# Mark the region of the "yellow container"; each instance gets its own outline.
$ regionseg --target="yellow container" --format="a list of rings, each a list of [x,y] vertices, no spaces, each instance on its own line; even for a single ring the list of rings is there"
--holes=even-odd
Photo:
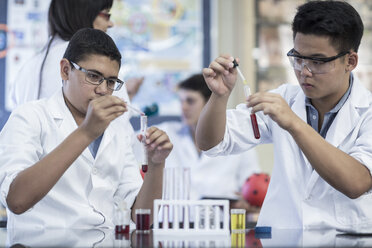
[[[243,229],[239,230],[232,230],[231,233],[231,247],[236,248],[245,247],[245,230],[241,230]]]
[[[230,218],[231,226],[231,230],[245,230],[246,216],[246,210],[244,209],[231,209],[230,212]]]

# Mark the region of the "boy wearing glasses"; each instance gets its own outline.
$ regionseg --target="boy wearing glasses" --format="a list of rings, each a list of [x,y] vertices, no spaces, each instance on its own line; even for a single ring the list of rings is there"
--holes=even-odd
[[[355,232],[372,232],[372,180],[370,172],[372,168],[372,96],[351,72],[358,64],[358,49],[363,32],[363,24],[359,15],[353,7],[347,3],[339,1],[311,1],[299,7],[292,25],[294,42],[294,47],[288,54],[298,80],[299,85],[286,84],[270,92],[262,92],[251,95],[245,104],[240,105],[234,110],[224,111],[229,96],[235,84],[237,73],[231,55],[223,55],[214,60],[203,72],[206,81],[213,93],[204,109],[197,126],[196,141],[200,148],[211,155],[240,153],[258,144],[274,143],[275,162],[269,187],[258,221],[258,226],[271,226],[275,228],[306,228],[335,228],[339,230]],[[248,106],[256,114],[261,138],[254,139]]]
[[[112,39],[102,31],[88,28],[79,31],[73,36],[60,63],[60,71],[63,82],[63,88],[48,99],[31,102],[16,109],[12,114],[0,134],[0,179],[1,201],[7,207],[8,221],[8,228],[76,228],[113,227],[114,205],[125,201],[128,208],[132,209],[132,220],[136,208],[145,208],[152,209],[154,199],[161,198],[162,174],[165,160],[173,146],[164,132],[154,127],[147,129],[146,139],[149,158],[149,168],[143,183],[130,144],[130,133],[119,119],[127,109],[126,103],[121,99],[112,95],[113,91],[118,90],[124,83],[117,78],[121,61],[121,55]]]

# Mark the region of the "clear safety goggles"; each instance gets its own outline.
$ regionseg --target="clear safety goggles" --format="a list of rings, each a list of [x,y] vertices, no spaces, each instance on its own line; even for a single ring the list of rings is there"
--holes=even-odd
[[[298,71],[302,71],[305,66],[311,74],[322,74],[327,73],[333,69],[335,68],[335,60],[349,53],[348,51],[339,53],[338,55],[330,57],[312,57],[299,55],[294,53],[295,51],[296,50],[292,49],[287,53],[287,56],[293,68]]]

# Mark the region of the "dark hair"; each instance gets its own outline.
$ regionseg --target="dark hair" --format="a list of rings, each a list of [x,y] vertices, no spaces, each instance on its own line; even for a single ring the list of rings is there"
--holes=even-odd
[[[46,52],[39,71],[39,79],[38,100],[40,97],[42,82],[42,73],[46,59],[48,55],[50,47],[57,34],[62,39],[66,41],[70,40],[73,35],[81,28],[93,28],[93,23],[100,11],[111,8],[114,0],[52,0],[49,7],[48,16],[49,34],[50,38],[46,46]]]
[[[202,74],[196,74],[189,77],[180,83],[178,86],[179,89],[183,89],[197,91],[201,93],[205,100],[206,101],[208,101],[209,97],[210,97],[212,92],[211,91],[208,87]]]
[[[99,12],[105,9],[111,9],[114,0],[52,0],[50,5],[48,14],[49,30],[50,36],[54,37],[56,35],[60,36],[63,40],[67,41],[71,39],[75,32],[82,28],[93,28],[93,23]]]
[[[72,37],[64,54],[63,58],[65,58],[71,62],[77,63],[81,61],[86,59],[89,55],[103,55],[108,57],[112,60],[117,61],[120,68],[121,62],[121,55],[116,45],[110,36],[104,32],[100,30],[89,28],[85,28],[76,32]]]
[[[310,34],[322,36],[328,36],[331,40],[331,44],[340,52],[348,51],[352,49],[357,52],[362,38],[364,26],[360,16],[356,10],[348,3],[340,1],[312,1],[299,6],[298,8],[292,24],[293,38],[295,38],[297,33]]]

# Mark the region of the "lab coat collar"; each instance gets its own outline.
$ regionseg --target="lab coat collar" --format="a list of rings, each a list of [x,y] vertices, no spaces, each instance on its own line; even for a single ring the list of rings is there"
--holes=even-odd
[[[336,147],[338,147],[341,143],[353,129],[358,121],[360,116],[361,110],[362,109],[368,110],[370,102],[370,93],[361,83],[358,78],[354,76],[354,81],[352,87],[351,92],[348,98],[342,107],[339,111],[336,117],[327,133],[326,140],[330,143]],[[307,121],[306,113],[305,100],[305,95],[302,91],[298,91],[293,104],[292,109],[303,121]]]
[[[114,131],[113,127],[112,129],[112,125],[111,122],[104,132],[104,134],[100,145],[97,152],[96,159],[100,156],[100,154],[104,152],[105,149],[109,144],[115,137],[113,137],[117,134]]]
[[[370,92],[362,85],[358,79],[354,75],[354,82],[349,97],[342,108],[339,111],[335,119],[329,129],[326,136],[326,140],[334,146],[338,147],[342,142],[352,131],[356,126],[360,117],[361,113],[369,109],[370,99]]]
[[[63,95],[63,90],[62,88],[52,95],[48,100],[48,106],[51,113],[54,119],[56,124],[61,131],[63,140],[65,138],[78,128],[77,124],[72,115],[65,102]],[[82,154],[83,158],[92,163],[93,163],[94,159],[88,148],[86,148]]]
[[[294,113],[304,121],[307,122],[306,111],[306,104],[305,106],[306,97],[302,90],[299,90],[297,95],[296,95],[291,108]],[[290,105],[292,104],[290,103],[289,103]]]
[[[291,107],[292,111],[300,118],[305,122],[307,122],[306,109],[306,97],[302,90],[300,88],[299,90],[293,101],[293,105]],[[301,154],[303,159],[309,170],[312,170],[312,167],[304,153],[301,150],[300,152]],[[291,103],[288,104],[291,105]],[[295,142],[294,139],[293,142]]]
[[[47,105],[49,109],[49,110],[57,124],[61,124],[62,123],[61,119],[62,120],[66,118],[66,113],[69,112],[72,118],[72,116],[65,103],[63,96],[63,92],[62,87],[61,89],[54,93],[47,101]],[[58,125],[59,127],[61,126],[59,125]],[[58,122],[61,121],[60,123]]]

